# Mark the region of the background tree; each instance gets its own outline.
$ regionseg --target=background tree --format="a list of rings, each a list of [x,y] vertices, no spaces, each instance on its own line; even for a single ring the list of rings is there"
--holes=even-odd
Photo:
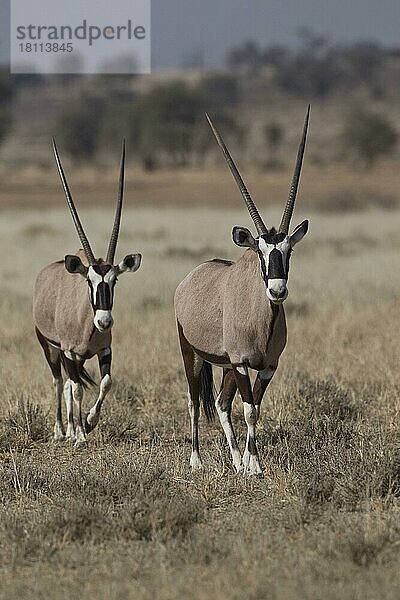
[[[10,75],[4,70],[0,70],[0,97],[1,101],[0,110],[0,145],[3,143],[11,129],[12,123],[12,118],[10,106],[14,91]]]
[[[279,151],[281,147],[284,137],[284,127],[278,122],[274,121],[266,124],[264,128],[264,133],[265,137],[269,150],[270,155],[268,160],[265,167],[275,168],[281,165],[281,162],[279,156]]]
[[[230,68],[237,70],[256,71],[264,64],[263,59],[263,52],[258,43],[251,40],[249,40],[237,47],[232,48],[228,53],[227,58],[227,63]]]
[[[85,160],[91,160],[97,150],[99,137],[104,110],[104,103],[101,99],[92,97],[84,97],[75,102],[71,107],[62,114],[56,126],[56,131],[63,149],[67,152],[74,161]]]
[[[380,157],[390,154],[394,149],[396,145],[398,137],[397,133],[390,121],[385,116],[364,110],[357,110],[350,114],[344,125],[343,132],[343,141],[347,151],[362,163],[366,167],[372,167]]]
[[[181,81],[157,86],[149,91],[138,96],[135,102],[128,107],[124,119],[130,136],[134,141],[134,150],[145,170],[153,169],[160,165],[184,167],[194,163],[201,164],[210,148],[214,148],[215,142],[210,134],[204,114],[208,110],[216,120],[230,132],[237,131],[234,122],[225,112],[223,103],[208,99],[209,85],[219,85],[221,94],[235,94],[235,89],[229,78],[225,81],[208,80],[197,85],[189,85]]]

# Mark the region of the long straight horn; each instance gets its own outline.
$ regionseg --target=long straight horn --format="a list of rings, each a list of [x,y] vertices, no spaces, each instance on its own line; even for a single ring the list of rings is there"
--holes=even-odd
[[[302,136],[299,146],[297,156],[294,173],[287,202],[283,214],[280,226],[278,231],[288,234],[295,203],[301,172],[308,128],[310,111],[310,104],[308,107],[305,119]]]
[[[56,145],[55,139],[53,137],[52,140],[53,150],[59,174],[64,190],[67,201],[75,226],[87,259],[90,265],[97,264],[88,240],[80,220],[71,195]]]
[[[221,150],[243,197],[251,217],[256,227],[258,234],[261,235],[267,233],[268,231],[257,209],[239,172],[223,140],[221,136],[214,126],[208,114],[205,113],[206,117],[214,135]]]
[[[120,165],[120,170],[118,190],[118,196],[115,217],[107,254],[106,263],[113,264],[119,233],[123,200],[124,187],[125,169],[125,139],[123,139],[121,158]]]

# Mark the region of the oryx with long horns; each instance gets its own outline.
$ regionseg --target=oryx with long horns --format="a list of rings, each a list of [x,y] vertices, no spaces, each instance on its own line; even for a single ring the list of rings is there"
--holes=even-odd
[[[124,185],[125,157],[125,140],[122,149],[116,211],[106,259],[96,259],[81,223],[71,195],[54,138],[53,149],[58,170],[70,211],[83,248],[74,255],[67,255],[64,260],[49,264],[40,271],[35,284],[33,300],[33,311],[36,333],[52,372],[56,398],[56,419],[54,429],[54,440],[60,441],[66,438],[75,441],[75,447],[86,446],[86,435],[97,425],[102,404],[111,386],[111,330],[113,323],[112,313],[114,289],[118,276],[125,272],[134,272],[140,267],[141,254],[129,254],[119,264],[113,265],[120,227]],[[94,356],[98,357],[101,378],[99,396],[84,421],[82,418],[81,406],[84,384],[94,383],[84,368],[84,362]],[[61,403],[63,391],[67,410],[67,430],[64,434]],[[66,372],[67,378],[63,389],[62,364]],[[73,415],[74,403],[77,413],[76,426]]]
[[[232,233],[234,243],[247,249],[237,262],[215,259],[199,265],[179,284],[175,294],[175,311],[181,348],[188,385],[188,403],[192,433],[192,450],[190,462],[192,469],[200,468],[202,464],[199,453],[198,426],[200,403],[202,398],[204,412],[210,421],[216,410],[225,433],[236,470],[254,474],[262,473],[257,452],[255,429],[263,395],[277,368],[280,356],[286,344],[286,324],[283,303],[288,294],[287,286],[290,256],[293,248],[304,236],[308,229],[308,220],[304,221],[289,234],[289,228],[294,208],[304,154],[310,111],[308,107],[289,195],[278,230],[266,227],[222,138],[206,114],[208,121],[239,188],[257,230],[257,238],[245,227],[234,227]],[[237,388],[242,396],[247,432],[246,447],[242,458],[231,420],[231,407]],[[212,364],[223,368],[221,387],[214,405]],[[252,389],[249,375],[249,368],[258,372]]]

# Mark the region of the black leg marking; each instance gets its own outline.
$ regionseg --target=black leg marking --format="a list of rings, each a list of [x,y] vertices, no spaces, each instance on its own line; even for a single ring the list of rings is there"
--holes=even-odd
[[[110,375],[111,371],[112,353],[111,348],[108,348],[109,352],[100,352],[98,355],[98,360],[100,373],[102,379],[106,374]]]

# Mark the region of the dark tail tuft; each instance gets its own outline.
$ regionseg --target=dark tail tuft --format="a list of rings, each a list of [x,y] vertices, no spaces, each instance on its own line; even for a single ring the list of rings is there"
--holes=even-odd
[[[83,364],[74,362],[66,358],[63,352],[61,352],[61,360],[65,370],[68,375],[68,371],[66,365],[66,361],[69,360],[68,368],[73,370],[74,380],[82,385],[85,389],[96,384],[96,383],[89,374],[84,367]]]
[[[209,363],[204,361],[200,373],[200,379],[199,383],[200,391],[200,398],[202,402],[204,412],[209,423],[215,419],[215,402],[214,391],[213,376],[212,365]]]

